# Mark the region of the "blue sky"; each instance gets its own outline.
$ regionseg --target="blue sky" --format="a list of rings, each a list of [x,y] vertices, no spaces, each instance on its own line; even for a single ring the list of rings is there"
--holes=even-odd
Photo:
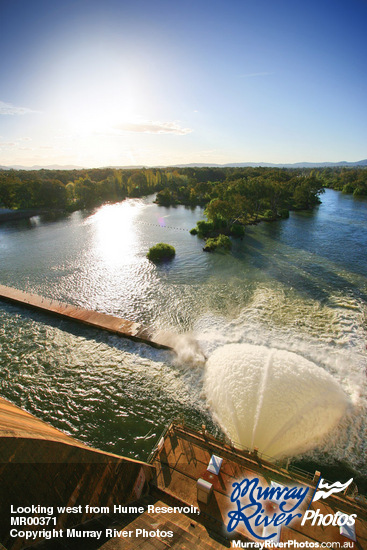
[[[367,0],[304,1],[291,0],[223,1],[107,0],[65,0],[59,4],[47,1],[0,0],[1,33],[0,46],[0,165],[24,165],[73,164],[90,167],[113,165],[156,165],[182,163],[281,162],[359,160],[367,157],[367,106],[366,36]]]

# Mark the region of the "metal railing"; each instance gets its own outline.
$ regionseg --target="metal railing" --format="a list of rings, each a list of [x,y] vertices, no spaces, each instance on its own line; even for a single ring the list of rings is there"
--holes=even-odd
[[[152,463],[158,451],[160,441],[165,438],[166,435],[169,430],[174,424],[174,422],[172,422],[166,426],[161,433],[157,440],[157,441],[147,459],[147,463]]]

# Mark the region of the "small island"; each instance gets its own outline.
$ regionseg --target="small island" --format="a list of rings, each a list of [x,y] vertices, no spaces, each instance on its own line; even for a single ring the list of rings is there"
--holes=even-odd
[[[158,243],[149,249],[147,256],[148,259],[154,262],[159,262],[173,259],[176,253],[175,248],[171,245],[164,243]]]

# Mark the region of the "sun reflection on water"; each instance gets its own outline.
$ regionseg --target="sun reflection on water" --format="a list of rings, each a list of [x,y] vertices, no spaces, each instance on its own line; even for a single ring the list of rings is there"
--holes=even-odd
[[[137,242],[137,237],[134,225],[134,221],[144,206],[138,199],[137,201],[127,201],[113,205],[105,205],[94,214],[88,221],[93,225],[94,233],[94,251],[96,258],[103,262],[106,267],[117,268],[131,263],[136,252]]]

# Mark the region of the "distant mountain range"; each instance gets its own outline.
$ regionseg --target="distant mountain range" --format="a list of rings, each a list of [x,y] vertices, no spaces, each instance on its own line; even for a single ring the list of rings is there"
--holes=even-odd
[[[278,164],[263,162],[254,162],[232,163],[225,164],[203,163],[180,164],[168,165],[152,166],[152,168],[157,168],[176,167],[183,168],[192,167],[196,168],[205,167],[216,167],[220,168],[231,167],[262,167],[285,168],[309,168],[332,167],[367,167],[367,158],[359,161],[353,162],[342,161],[338,162],[302,162],[290,164]],[[16,165],[11,166],[0,166],[0,170],[8,170],[12,169],[17,170],[39,170],[43,169],[52,170],[77,170],[88,169],[88,167],[83,167],[72,165],[47,165],[43,166],[35,165],[31,167]],[[100,167],[102,168],[125,169],[135,169],[148,168],[149,166],[140,165],[138,166],[114,166]]]
[[[84,169],[83,167],[71,165],[35,165],[30,167],[26,166],[18,165],[13,165],[11,166],[0,166],[0,170],[8,170],[12,169],[17,170],[39,170],[43,169],[52,170],[72,170],[76,169],[77,170]]]
[[[219,164],[211,164],[197,163],[189,164],[173,165],[179,167],[247,167],[264,167],[287,168],[307,168],[330,167],[362,167],[367,166],[367,159],[364,160],[353,162],[342,161],[338,162],[321,162],[317,163],[307,162],[302,162],[290,164],[278,164],[263,162],[254,163],[254,162],[237,163]]]

